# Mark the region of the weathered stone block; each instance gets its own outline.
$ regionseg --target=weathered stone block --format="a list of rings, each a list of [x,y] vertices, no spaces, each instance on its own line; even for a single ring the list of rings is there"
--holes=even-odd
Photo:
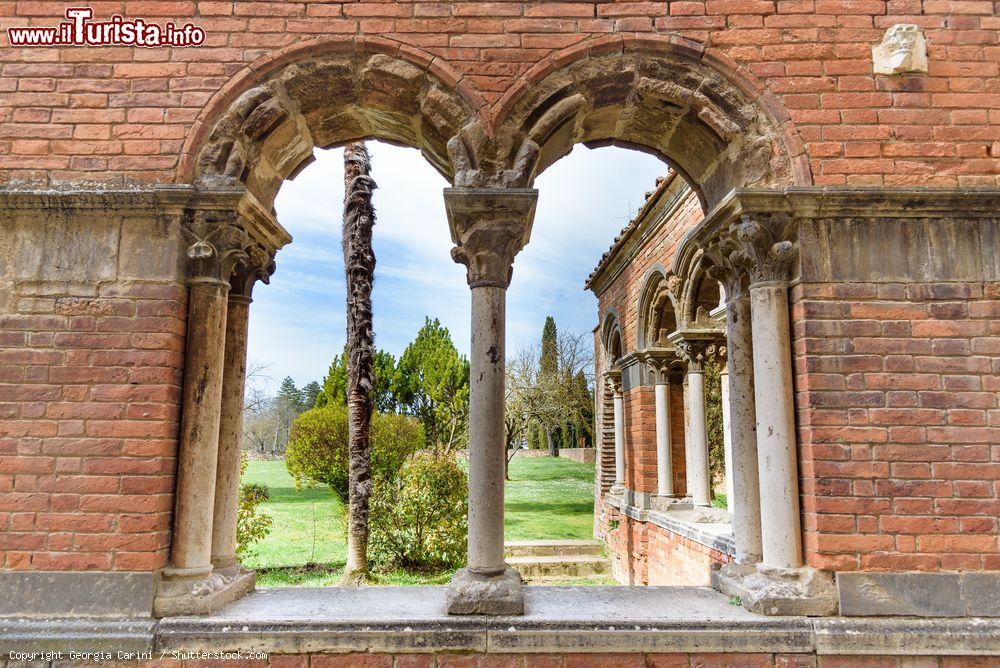
[[[1,571],[0,576],[0,616],[47,617],[59,616],[94,617],[150,617],[153,607],[154,573],[130,572],[39,572]]]
[[[960,575],[949,573],[872,573],[853,572],[836,574],[841,614],[848,616],[908,615],[936,617],[951,617],[965,615],[965,607],[962,600]]]
[[[480,575],[465,569],[458,570],[449,586],[447,594],[447,612],[452,615],[522,615],[524,611],[523,581],[519,573],[514,569],[508,566],[504,572],[496,575]]]

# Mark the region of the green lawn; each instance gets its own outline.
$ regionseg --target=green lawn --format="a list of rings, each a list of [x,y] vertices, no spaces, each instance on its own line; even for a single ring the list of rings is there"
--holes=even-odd
[[[346,558],[346,541],[342,505],[325,486],[297,491],[283,461],[250,461],[244,481],[267,484],[271,496],[260,508],[275,520],[270,535],[252,548],[254,553],[243,558],[245,565],[258,571],[258,584],[263,587],[297,585],[321,586],[335,584],[339,581]],[[592,538],[594,465],[553,458],[515,458],[510,467],[511,481],[506,484],[506,540],[573,539]],[[417,574],[401,572],[379,575],[379,583],[390,585],[441,584],[451,580],[449,572]]]
[[[594,484],[595,464],[583,464],[569,460],[549,457],[523,458],[515,456],[510,467],[510,479],[505,488],[505,537],[507,541],[554,539],[591,539],[593,535]]]

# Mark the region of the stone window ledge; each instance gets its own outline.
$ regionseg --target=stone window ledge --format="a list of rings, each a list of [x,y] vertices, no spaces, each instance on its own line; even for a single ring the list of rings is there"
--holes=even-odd
[[[708,522],[698,521],[700,511],[687,504],[678,504],[662,509],[642,507],[628,504],[622,496],[606,496],[606,503],[616,508],[626,516],[637,521],[648,522],[710,548],[731,556],[735,556],[735,546],[731,520],[720,522]]]
[[[302,588],[260,590],[209,617],[181,617],[158,620],[57,620],[0,619],[0,651],[201,651],[205,652],[258,651],[273,654],[328,652],[428,653],[433,652],[516,653],[605,652],[714,652],[915,655],[1000,655],[1000,619],[964,618],[957,619],[764,617],[729,604],[725,597],[709,589],[694,587],[526,587],[526,615],[519,617],[451,617],[445,614],[445,587],[377,587],[364,589]]]

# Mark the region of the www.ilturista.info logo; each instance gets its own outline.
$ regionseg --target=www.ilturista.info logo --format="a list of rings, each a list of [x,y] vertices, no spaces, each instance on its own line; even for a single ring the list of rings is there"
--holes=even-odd
[[[114,15],[107,21],[92,21],[93,9],[86,7],[72,7],[66,9],[65,16],[67,20],[54,27],[11,27],[7,30],[11,46],[29,47],[36,46],[126,46],[149,47],[178,47],[199,46],[204,43],[206,34],[204,28],[188,23],[178,28],[173,21],[161,25],[147,22],[140,18],[126,19],[119,15]]]

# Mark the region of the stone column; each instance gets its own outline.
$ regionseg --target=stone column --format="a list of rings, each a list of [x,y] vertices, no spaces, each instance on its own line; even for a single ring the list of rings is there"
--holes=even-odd
[[[164,569],[154,604],[154,612],[160,615],[202,613],[218,607],[220,600],[227,597],[231,581],[213,572],[211,557],[221,409],[229,279],[236,265],[249,259],[245,249],[251,244],[244,231],[234,223],[235,216],[226,211],[197,212],[183,230],[189,244],[187,249],[189,294],[181,427],[179,443],[170,566]]]
[[[790,615],[827,615],[836,613],[839,598],[832,574],[803,566],[802,554],[797,459],[787,294],[791,265],[798,251],[794,242],[777,240],[784,218],[778,217],[766,221],[768,228],[744,215],[741,222],[732,225],[722,243],[724,259],[748,277],[749,299],[742,279],[727,282],[729,355],[731,367],[731,402],[733,427],[737,512],[749,511],[743,520],[734,517],[734,530],[742,520],[748,529],[737,537],[737,562],[712,572],[713,586],[726,594],[740,596],[745,607],[758,613]],[[740,491],[752,477],[753,465],[748,459],[749,441],[736,439],[749,433],[749,395],[753,396],[757,462],[761,559],[754,565],[757,555],[756,536],[752,531],[752,497],[748,490]]]
[[[659,496],[672,498],[673,494],[669,408],[669,383],[666,377],[658,377],[654,386],[655,400],[655,420],[657,463],[657,491]]]
[[[721,404],[724,450],[724,485],[728,509],[732,512],[734,500],[732,439],[731,434],[731,415],[729,401],[730,383],[727,363],[723,361],[720,371]]]
[[[612,369],[605,373],[605,379],[612,394],[615,459],[615,482],[610,491],[613,494],[623,494],[625,489],[625,477],[626,473],[625,450],[624,403],[623,399],[622,372],[618,369]]]
[[[472,324],[470,402],[468,566],[455,574],[447,594],[449,614],[523,614],[522,580],[518,572],[504,563],[504,446],[505,296],[510,280],[514,257],[528,240],[538,192],[532,189],[495,189],[451,188],[445,190],[445,200],[453,241],[456,245],[452,252],[453,258],[467,267],[467,279],[472,292]]]
[[[227,311],[220,422],[212,544],[212,562],[216,570],[240,571],[236,554],[237,542],[237,517],[240,483],[240,471],[249,308],[253,287],[257,280],[267,283],[273,270],[273,262],[269,256],[258,249],[254,249],[249,262],[238,267],[231,281]]]
[[[167,570],[170,577],[201,576],[211,574],[211,543],[220,416],[224,346],[226,326],[226,301],[229,284],[216,278],[197,276],[190,279],[190,286],[180,442],[177,470],[176,500],[171,552],[172,568]]]
[[[672,450],[670,422],[670,402],[669,371],[671,362],[676,360],[675,352],[671,351],[655,352],[648,351],[643,354],[643,359],[648,365],[654,381],[656,450],[657,472],[657,497],[670,498],[674,496],[672,473]]]
[[[775,243],[770,233],[755,222],[745,219],[737,231],[737,236],[745,245],[745,254],[753,260],[749,267],[749,300],[750,310],[760,498],[763,565],[770,568],[795,569],[803,565],[802,555],[798,477],[788,300],[787,296],[790,267],[798,248],[789,240]]]
[[[726,432],[732,457],[727,464],[727,474],[731,476],[732,490],[728,497],[738,564],[756,564],[762,557],[760,504],[761,492],[759,481],[753,367],[753,353],[751,341],[750,307],[744,272],[724,260],[711,275],[724,284],[726,296],[726,375],[722,384],[724,420],[728,414],[728,427]]]
[[[688,494],[695,506],[711,506],[712,497],[708,453],[704,362],[707,356],[716,352],[710,340],[715,334],[690,333],[678,332],[672,341],[677,347],[678,353],[687,363],[686,381],[687,387],[686,400],[687,448]]]

